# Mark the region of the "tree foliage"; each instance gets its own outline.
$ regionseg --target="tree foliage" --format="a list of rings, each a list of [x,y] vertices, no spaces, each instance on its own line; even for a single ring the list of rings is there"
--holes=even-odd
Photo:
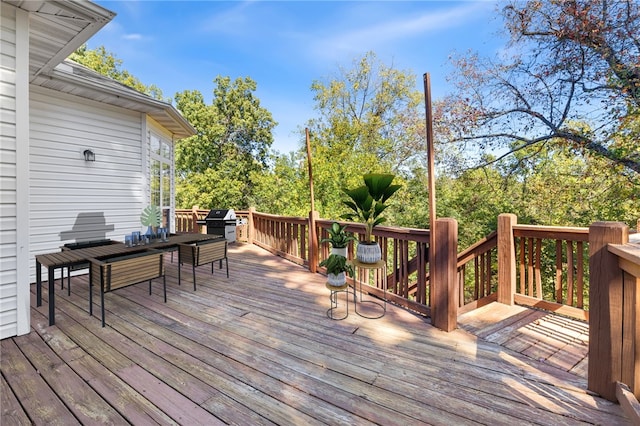
[[[537,145],[564,145],[578,152],[602,157],[627,172],[640,173],[640,150],[637,138],[637,129],[640,118],[640,10],[638,2],[631,0],[530,0],[525,2],[511,1],[502,10],[511,39],[506,54],[494,61],[471,54],[453,59],[459,72],[452,78],[458,87],[455,93],[438,104],[440,134],[449,141],[466,144],[481,153],[488,149],[502,149],[500,158]]]
[[[163,100],[162,91],[155,85],[145,85],[137,78],[132,75],[126,70],[122,68],[122,60],[118,59],[114,53],[107,51],[104,46],[100,46],[95,49],[88,49],[85,43],[69,56],[70,59],[95,71],[105,76],[113,79],[142,93],[144,93],[156,99]]]
[[[544,147],[531,156],[526,150],[520,151],[512,161],[525,162],[516,180],[518,191],[512,201],[522,222],[532,224],[588,227],[593,222],[603,220],[624,221],[632,226],[640,215],[640,176],[636,174],[626,175],[611,167],[609,161],[595,154],[577,155],[568,147],[551,150]],[[505,169],[511,169],[513,165],[507,164]]]
[[[594,222],[604,220],[621,221],[633,226],[640,215],[640,177],[634,174],[630,175],[621,174],[614,168],[608,167],[609,161],[597,155],[577,154],[568,146],[550,150],[546,145],[520,150],[511,157],[493,163],[488,167],[466,170],[456,177],[442,176],[437,179],[438,217],[455,217],[459,223],[461,247],[466,247],[496,229],[497,216],[502,213],[515,213],[518,217],[518,222],[525,224],[587,227]],[[428,218],[425,214],[420,225],[428,227]]]
[[[218,76],[214,81],[215,85],[212,104],[207,105],[200,91],[186,90],[175,95],[176,106],[196,129],[198,134],[180,141],[176,148],[177,201],[180,206],[189,207],[196,204],[203,208],[227,207],[246,208],[251,200],[254,186],[250,178],[251,174],[266,170],[269,154],[269,149],[273,141],[272,130],[276,124],[270,112],[260,105],[259,99],[254,95],[258,85],[250,78],[239,78],[232,82],[229,77]]]
[[[352,69],[340,68],[338,74],[329,80],[324,82],[317,80],[312,83],[312,89],[319,117],[310,122],[310,127],[317,138],[314,144],[327,148],[330,154],[341,154],[345,152],[358,157],[356,162],[366,164],[379,163],[386,167],[396,167],[401,168],[414,158],[416,146],[423,144],[423,138],[420,132],[423,121],[420,117],[421,94],[415,90],[416,78],[412,73],[395,69],[382,63],[373,52],[368,52],[361,58],[354,60]]]
[[[521,223],[583,227],[600,220],[619,220],[633,226],[640,215],[640,177],[634,165],[639,159],[640,120],[637,97],[638,33],[637,4],[630,2],[559,2],[547,0],[511,3],[503,9],[513,41],[507,53],[519,52],[509,61],[493,62],[470,55],[458,59],[457,94],[438,102],[436,126],[438,141],[437,216],[456,218],[459,223],[461,249],[494,231],[499,213],[515,213]],[[389,224],[413,228],[429,228],[428,189],[424,160],[424,127],[422,95],[414,90],[416,77],[381,63],[371,51],[331,77],[311,84],[318,115],[309,121],[313,161],[315,206],[321,218],[336,219],[345,213],[343,188],[358,185],[364,173],[395,173],[403,188],[395,194],[388,212]],[[198,135],[180,142],[176,148],[176,199],[178,207],[227,208],[241,209],[252,205],[262,212],[306,217],[310,209],[309,183],[306,150],[280,156],[270,152],[274,120],[254,95],[257,85],[251,78],[235,79],[217,76],[210,106],[199,91],[184,91],[175,95],[177,107],[198,131]],[[146,93],[155,93],[121,68],[122,62],[102,47],[90,52],[85,46],[74,55],[76,61]],[[475,153],[485,168],[468,168],[467,159]],[[617,61],[598,53],[605,44],[613,48]],[[599,42],[594,33],[604,34]]]
[[[343,188],[361,185],[362,175],[366,173],[390,173],[399,174],[399,170],[405,169],[415,160],[416,146],[421,139],[416,129],[420,129],[418,110],[420,103],[420,93],[415,91],[415,77],[409,72],[397,70],[382,63],[372,51],[353,61],[351,69],[340,67],[337,74],[323,81],[319,80],[314,81],[311,88],[314,93],[315,106],[318,116],[308,122],[312,154],[314,185],[316,208],[322,217],[337,219],[345,212],[342,202],[344,198]],[[306,153],[302,149],[299,154],[306,157]]]
[[[252,198],[250,204],[263,212],[290,216],[307,217],[310,210],[310,194],[306,162],[306,158],[296,153],[275,156],[269,171],[257,171],[252,173],[250,177],[254,187]]]

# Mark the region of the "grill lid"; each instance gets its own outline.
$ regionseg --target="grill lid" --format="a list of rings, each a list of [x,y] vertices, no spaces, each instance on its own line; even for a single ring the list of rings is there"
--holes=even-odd
[[[205,219],[206,220],[236,220],[235,210],[231,209],[212,209],[208,214]]]

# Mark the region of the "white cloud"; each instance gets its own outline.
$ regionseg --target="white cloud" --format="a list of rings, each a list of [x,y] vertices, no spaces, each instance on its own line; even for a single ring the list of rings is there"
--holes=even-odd
[[[125,34],[121,37],[124,39],[127,40],[135,40],[133,41],[141,40],[144,38],[141,34],[135,33],[131,33],[133,34]]]
[[[418,15],[413,14],[393,19],[385,20],[378,17],[376,22],[372,22],[368,25],[346,31],[339,27],[327,28],[322,36],[316,34],[308,46],[314,51],[311,55],[324,60],[329,59],[339,59],[345,55],[371,50],[378,50],[390,43],[397,43],[402,40],[431,33],[436,33],[449,31],[453,28],[462,26],[468,20],[477,16],[478,12],[487,10],[488,3],[482,2],[472,2],[461,6],[441,10],[427,11]],[[365,16],[359,22],[370,22]],[[390,11],[388,16],[392,16],[394,12]]]
[[[199,28],[206,33],[219,33],[231,35],[241,35],[252,29],[251,21],[253,17],[248,10],[253,1],[241,1],[243,2],[220,3],[225,6],[233,3],[234,6],[216,13],[204,20],[204,24]]]

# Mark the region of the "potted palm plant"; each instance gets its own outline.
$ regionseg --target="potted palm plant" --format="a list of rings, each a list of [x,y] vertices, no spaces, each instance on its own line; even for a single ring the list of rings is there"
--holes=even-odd
[[[148,227],[146,234],[150,239],[154,237],[155,233],[155,228],[159,227],[162,222],[162,212],[159,206],[155,205],[147,205],[140,215],[141,224]]]
[[[320,266],[326,267],[327,275],[327,281],[329,285],[339,287],[343,286],[346,282],[347,275],[352,277],[354,273],[353,268],[347,261],[346,257],[338,254],[332,254],[318,265]]]
[[[343,203],[353,211],[343,215],[343,218],[353,221],[359,221],[366,225],[365,235],[365,239],[359,242],[356,254],[358,260],[364,263],[375,263],[381,259],[381,250],[379,244],[372,240],[372,236],[373,228],[387,220],[382,215],[383,211],[389,206],[385,202],[402,186],[392,184],[395,175],[391,174],[372,174],[363,174],[364,185],[353,189],[344,189],[345,194],[350,198]]]
[[[337,222],[333,222],[331,226],[327,231],[330,236],[319,241],[322,243],[328,242],[332,247],[331,254],[338,254],[347,257],[347,247],[350,241],[356,241],[356,238],[346,233],[346,225],[342,225]]]

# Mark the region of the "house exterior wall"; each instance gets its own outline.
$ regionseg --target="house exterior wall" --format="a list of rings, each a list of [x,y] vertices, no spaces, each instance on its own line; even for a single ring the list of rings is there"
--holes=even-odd
[[[5,3],[0,3],[0,252],[0,339],[11,336],[29,333],[30,299],[28,273],[29,243],[27,230],[29,217],[27,212],[29,178],[28,173],[28,141],[29,137],[28,116],[28,57],[29,53],[28,22],[28,14]]]
[[[127,109],[141,106],[157,108],[157,102],[133,96],[114,85],[100,86],[100,79],[94,78],[96,97],[108,92],[107,100],[121,106],[89,100],[84,78],[56,80],[56,74],[42,75],[30,83],[30,51],[32,12],[2,1],[0,8],[0,340],[30,332],[31,284],[35,282],[35,255],[42,253],[55,252],[65,243],[104,238],[123,240],[125,234],[142,229],[140,213],[150,200],[149,172],[150,166],[149,140],[152,134],[174,144],[172,133],[145,114]],[[183,135],[194,130],[185,121],[169,119],[168,126]],[[174,116],[175,111],[168,104],[150,114],[158,114],[161,120]],[[97,158],[94,162],[86,162],[82,152],[91,149]],[[174,212],[174,183],[171,175],[171,220]],[[77,37],[71,40],[61,37],[70,44],[80,43]],[[41,87],[54,81],[53,90]],[[171,151],[171,173],[175,170]],[[126,100],[119,103],[121,91]],[[80,93],[83,97],[62,92]],[[52,24],[52,32],[60,28]],[[97,18],[111,19],[106,15]]]
[[[29,160],[31,187],[29,207],[31,216],[30,231],[31,246],[30,267],[31,280],[35,281],[35,255],[58,250],[65,243],[105,238],[123,240],[125,234],[142,229],[139,216],[147,201],[144,153],[144,144],[146,129],[146,117],[142,114],[38,87],[32,87],[30,96],[31,108],[31,139]],[[95,162],[84,161],[84,149],[91,149],[95,154]]]

